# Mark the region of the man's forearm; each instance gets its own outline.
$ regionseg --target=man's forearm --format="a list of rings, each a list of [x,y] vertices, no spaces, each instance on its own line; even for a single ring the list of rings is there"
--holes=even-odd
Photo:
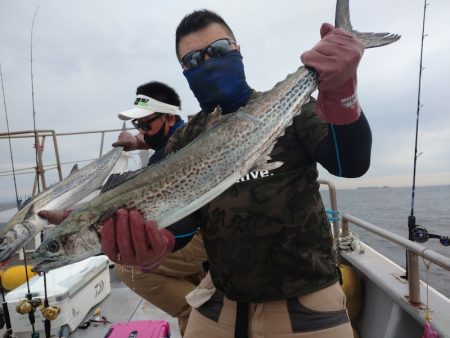
[[[371,129],[365,116],[362,112],[360,117],[355,123],[344,125],[328,125],[329,131],[328,135],[318,146],[315,153],[315,160],[319,163],[332,174],[337,176],[353,178],[354,177],[359,177],[366,173],[370,166],[371,146],[372,142]]]

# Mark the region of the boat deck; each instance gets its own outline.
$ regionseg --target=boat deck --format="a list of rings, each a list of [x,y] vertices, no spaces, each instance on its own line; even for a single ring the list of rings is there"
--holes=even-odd
[[[70,333],[70,338],[100,338],[105,336],[109,329],[112,323],[133,321],[138,320],[165,320],[169,322],[171,333],[171,338],[181,338],[179,331],[178,323],[177,319],[170,316],[154,306],[136,294],[126,286],[117,278],[113,268],[110,269],[111,285],[111,293],[100,303],[93,307],[83,322],[85,322],[92,318],[93,310],[100,308],[100,315],[105,317],[110,323],[105,324],[92,322],[86,329],[79,328]],[[1,337],[7,331],[3,328],[0,332]],[[46,335],[41,333],[41,338]]]
[[[113,268],[110,269],[111,283],[111,293],[98,305],[94,308],[100,308],[102,316],[106,317],[107,320],[112,323],[133,321],[138,320],[165,320],[169,322],[171,333],[171,338],[181,338],[179,331],[178,323],[177,319],[170,316],[145,300],[136,294],[119,280],[117,278]],[[100,324],[93,323],[86,329],[79,328],[70,334],[70,338],[77,338],[81,337],[88,338],[95,338],[104,337],[104,336],[112,324]],[[85,321],[89,320],[90,315],[88,315]]]

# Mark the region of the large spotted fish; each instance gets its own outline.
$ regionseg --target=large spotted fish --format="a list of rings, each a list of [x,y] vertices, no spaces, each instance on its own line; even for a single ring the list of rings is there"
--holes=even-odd
[[[103,156],[80,169],[72,172],[68,177],[49,188],[37,196],[25,205],[4,225],[0,229],[0,263],[11,257],[15,252],[23,247],[39,233],[48,222],[37,215],[40,210],[64,209],[70,207],[90,194],[99,188],[112,169],[123,152],[122,148],[115,148]]]
[[[292,122],[294,117],[300,113],[302,105],[309,100],[311,94],[317,87],[317,73],[313,70],[303,66],[276,85],[270,90],[233,114],[222,116],[219,109],[210,114],[210,127],[197,138],[182,149],[113,188],[98,196],[81,209],[71,214],[33,254],[33,258],[43,261],[34,267],[36,271],[45,271],[78,261],[99,253],[101,248],[97,226],[102,219],[117,208],[135,208],[143,212],[145,219],[156,221],[161,227],[165,227],[190,214],[218,196],[251,170],[260,169],[270,170],[279,167],[282,163],[270,161],[269,155],[275,142]],[[385,45],[398,40],[400,36],[387,33],[362,33],[354,32],[366,48]],[[337,0],[336,26],[353,32],[350,22],[348,0]]]

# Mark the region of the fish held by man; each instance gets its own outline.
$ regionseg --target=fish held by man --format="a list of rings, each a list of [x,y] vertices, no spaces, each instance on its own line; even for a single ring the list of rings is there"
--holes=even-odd
[[[19,210],[5,225],[0,228],[0,262],[3,262],[11,257],[15,252],[23,247],[37,235],[44,227],[48,222],[37,215],[40,210],[63,209],[71,206],[84,198],[94,191],[99,188],[112,169],[123,152],[122,148],[117,148],[112,150],[100,158],[92,162],[81,169],[72,171],[68,177],[52,186],[32,199]]]
[[[140,173],[98,196],[83,207],[72,213],[41,245],[31,257],[42,261],[36,265],[33,270],[44,272],[68,264],[76,262],[101,252],[99,223],[119,208],[137,209],[142,212],[146,220],[153,220],[161,227],[165,227],[190,214],[218,196],[251,170],[273,170],[284,163],[271,161],[270,154],[275,142],[292,122],[294,117],[300,113],[302,105],[306,103],[318,85],[317,74],[313,69],[302,66],[267,92],[232,114],[222,115],[219,109],[209,115],[210,127],[188,145],[155,165],[141,170]],[[398,35],[386,33],[356,33],[363,44],[367,48],[389,44],[399,39]],[[348,11],[348,0],[337,0],[336,26],[352,31]]]

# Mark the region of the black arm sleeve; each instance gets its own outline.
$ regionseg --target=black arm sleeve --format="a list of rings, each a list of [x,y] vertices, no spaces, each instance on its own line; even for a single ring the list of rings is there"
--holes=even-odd
[[[198,221],[195,213],[194,213],[182,219],[167,227],[166,229],[174,235],[175,239],[175,244],[174,249],[171,251],[174,252],[182,248],[188,244],[197,231],[198,225]]]
[[[346,125],[328,125],[328,136],[320,142],[315,151],[314,155],[314,159],[332,174],[338,176],[352,178],[361,176],[366,173],[369,168],[370,164],[372,137],[370,127],[364,114],[361,111],[361,116],[356,122]]]

